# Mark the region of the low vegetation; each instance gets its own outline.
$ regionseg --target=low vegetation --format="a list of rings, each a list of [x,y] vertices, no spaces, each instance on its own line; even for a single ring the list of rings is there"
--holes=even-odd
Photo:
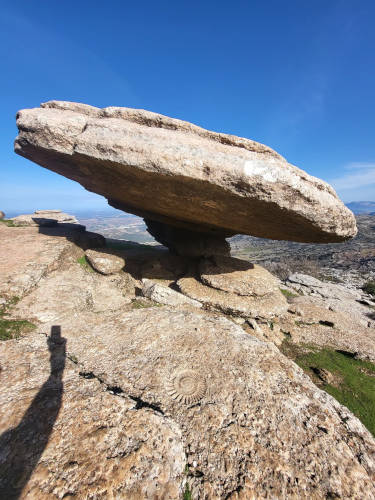
[[[315,383],[355,414],[375,437],[375,363],[355,359],[351,353],[326,348],[322,349],[313,346],[292,344],[289,340],[285,340],[282,346],[283,353],[294,360],[312,379]],[[328,377],[322,377],[321,373],[328,374]]]
[[[91,266],[87,260],[85,255],[83,255],[83,256],[77,259],[77,261],[87,272],[91,272],[91,273],[95,272],[93,268]]]
[[[188,483],[186,483],[184,492],[183,496],[183,500],[192,500],[192,494],[190,489]]]
[[[154,307],[162,307],[162,304],[160,304],[150,300],[136,299],[134,299],[131,304],[132,305],[132,309],[140,309]]]
[[[296,297],[299,295],[292,292],[291,291],[286,289],[282,289],[280,288],[281,293],[288,299],[290,299],[294,297]]]
[[[371,281],[370,281],[363,285],[362,290],[366,293],[375,297],[375,282]]]
[[[0,223],[2,223],[9,227],[18,227],[14,224],[13,220],[7,219],[0,219]]]
[[[14,296],[12,299],[8,301],[6,305],[0,308],[0,341],[3,341],[18,338],[24,333],[27,333],[31,331],[36,328],[34,324],[26,320],[16,320],[7,318],[7,316],[14,305],[18,302],[19,298]]]

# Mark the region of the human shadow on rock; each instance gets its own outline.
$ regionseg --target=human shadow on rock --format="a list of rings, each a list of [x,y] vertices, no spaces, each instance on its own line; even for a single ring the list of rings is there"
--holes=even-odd
[[[52,326],[50,335],[47,339],[48,348],[50,352],[50,373],[48,378],[36,395],[17,426],[6,431],[0,437],[0,498],[10,500],[18,499],[37,465],[41,456],[47,445],[62,404],[63,386],[62,378],[66,359],[66,340],[61,335],[61,326]]]

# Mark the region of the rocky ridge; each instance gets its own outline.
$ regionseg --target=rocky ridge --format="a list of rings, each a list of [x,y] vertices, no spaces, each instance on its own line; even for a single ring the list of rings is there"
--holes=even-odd
[[[306,276],[291,276],[288,283],[281,283],[262,267],[228,257],[190,259],[174,255],[162,249],[139,246],[108,246],[100,236],[58,222],[51,227],[30,225],[16,228],[0,223],[3,263],[0,267],[1,297],[9,305],[16,294],[20,300],[7,309],[7,318],[31,320],[37,328],[21,337],[0,343],[1,416],[0,493],[7,498],[16,493],[21,498],[182,498],[188,494],[195,498],[374,498],[375,440],[357,418],[330,396],[316,387],[297,365],[283,355],[277,347],[287,337],[296,342],[310,342],[346,350],[363,359],[374,359],[374,328],[368,315],[372,304],[333,285],[327,288]],[[122,263],[106,274],[96,272],[89,263],[89,257]],[[346,301],[359,306],[353,316],[337,305]],[[278,288],[283,287],[297,296],[286,299]]]

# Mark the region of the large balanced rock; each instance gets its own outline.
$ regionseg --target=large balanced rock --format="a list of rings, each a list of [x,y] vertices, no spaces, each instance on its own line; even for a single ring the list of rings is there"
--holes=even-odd
[[[68,358],[76,360],[82,380],[72,373],[65,374],[62,408],[58,416],[51,439],[42,455],[33,459],[36,467],[24,492],[33,491],[36,499],[52,493],[60,498],[74,494],[79,498],[106,496],[122,498],[179,498],[187,480],[194,499],[255,498],[374,498],[375,442],[371,435],[347,409],[316,387],[297,365],[283,356],[273,344],[259,341],[225,318],[163,307],[115,313],[99,325],[97,315],[73,315],[60,323]],[[29,418],[30,429],[20,426],[27,388],[38,386],[43,377],[35,379],[34,363],[39,367],[34,345],[24,345],[23,371],[15,372],[16,357],[10,354],[18,349],[16,342],[2,348],[5,362],[1,377],[10,389],[0,401],[3,418],[3,428],[18,425],[18,446],[14,450],[9,439],[5,448],[11,460],[33,430],[33,420]],[[51,328],[45,324],[39,331],[49,334]],[[98,394],[98,379],[104,392]],[[154,489],[148,479],[154,474]],[[181,464],[181,449],[186,454]],[[108,395],[115,392],[112,403]],[[131,412],[131,401],[136,402]]]
[[[292,165],[270,148],[251,140],[220,133],[212,132],[186,122],[142,110],[112,107],[101,109],[82,104],[50,100],[39,108],[21,110],[16,117],[19,133],[15,143],[15,152],[51,170],[77,181],[89,190],[105,196],[112,206],[170,226],[182,227],[194,232],[214,234],[222,238],[238,233],[270,238],[307,242],[340,242],[357,234],[354,216],[343,204],[329,185]]]

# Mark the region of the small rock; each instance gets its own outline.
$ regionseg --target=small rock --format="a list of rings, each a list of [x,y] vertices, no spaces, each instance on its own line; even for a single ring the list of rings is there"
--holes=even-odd
[[[201,303],[182,294],[170,288],[164,286],[151,280],[147,279],[142,279],[143,286],[142,291],[145,296],[155,302],[166,305],[176,306],[185,304],[200,308],[203,307]]]
[[[327,384],[331,384],[334,380],[334,377],[332,373],[326,369],[317,367],[312,367],[313,372],[325,383]]]
[[[123,269],[125,265],[125,260],[121,257],[108,253],[100,251],[90,249],[85,252],[85,254],[88,260],[94,269],[99,272],[106,275],[119,273]]]

